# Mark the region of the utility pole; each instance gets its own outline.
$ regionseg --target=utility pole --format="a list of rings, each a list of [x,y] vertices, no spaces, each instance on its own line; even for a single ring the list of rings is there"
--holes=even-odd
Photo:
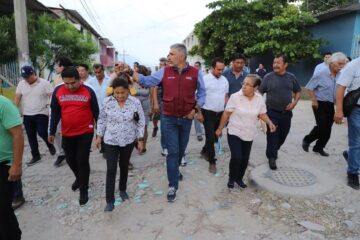
[[[28,34],[27,22],[26,5],[26,1],[24,0],[15,0],[13,1],[14,5],[15,25],[16,35],[16,40],[18,51],[18,62],[20,67],[26,64],[30,63],[29,53]]]

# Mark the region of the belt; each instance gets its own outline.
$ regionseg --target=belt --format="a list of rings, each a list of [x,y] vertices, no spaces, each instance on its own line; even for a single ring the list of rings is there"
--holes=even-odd
[[[270,108],[267,108],[270,110],[281,114],[285,114],[290,112],[291,111],[285,110],[281,111]]]

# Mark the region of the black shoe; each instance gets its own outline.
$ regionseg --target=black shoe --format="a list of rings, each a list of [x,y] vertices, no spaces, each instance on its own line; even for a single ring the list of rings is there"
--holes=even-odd
[[[15,210],[22,206],[25,202],[25,198],[22,196],[23,197],[15,198],[12,202],[12,206],[13,210]]]
[[[198,136],[197,137],[198,142],[199,141],[203,141],[203,137],[200,135]]]
[[[72,185],[71,187],[72,191],[76,191],[79,187],[79,184],[77,180],[75,180]]]
[[[177,191],[175,187],[170,187],[168,192],[167,197],[168,202],[174,202],[176,199],[176,193]]]
[[[35,157],[33,157],[29,162],[25,163],[29,166],[35,165],[37,163],[41,160],[41,157],[39,156]]]
[[[123,200],[121,201],[129,200],[129,197],[127,193],[125,192],[127,191],[120,191],[120,195],[119,193],[121,199]]]
[[[107,203],[106,208],[105,206],[104,212],[109,212],[113,211],[114,207],[114,203]]]
[[[309,145],[311,144],[307,143],[304,139],[302,142],[302,147],[305,152],[309,152]]]
[[[348,183],[347,183],[349,187],[354,188],[352,189],[358,190],[360,189],[359,178],[357,174],[348,174]]]
[[[64,161],[66,157],[64,156],[66,155],[61,155],[57,157],[57,159],[54,164],[55,167],[60,167],[62,162]]]
[[[179,181],[183,181],[183,176],[181,172],[179,172]]]
[[[152,136],[153,138],[156,137],[158,129],[158,127],[154,127],[153,129]]]
[[[343,156],[346,161],[348,161],[348,151],[346,150],[344,151],[343,152]]]
[[[239,180],[235,181],[241,188],[247,188],[247,186],[242,180]]]
[[[229,180],[227,184],[227,186],[229,189],[233,189],[234,187],[234,181],[230,180]]]
[[[56,154],[56,150],[54,146],[55,145],[49,145],[49,151],[52,156]]]
[[[313,152],[318,153],[322,156],[327,157],[330,155],[322,149],[321,150],[313,149]]]
[[[81,191],[80,194],[79,202],[80,206],[81,206],[85,205],[88,201],[89,199],[88,195],[88,191],[87,190],[85,191]]]
[[[269,166],[271,170],[276,170],[277,169],[276,162],[275,158],[270,158],[269,161]]]

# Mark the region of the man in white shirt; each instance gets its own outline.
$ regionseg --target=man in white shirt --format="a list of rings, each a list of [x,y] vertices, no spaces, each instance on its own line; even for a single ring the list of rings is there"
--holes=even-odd
[[[87,64],[81,64],[77,65],[77,70],[78,70],[81,82],[85,83],[89,83],[87,82],[92,78],[89,74],[89,68]]]
[[[48,132],[47,134],[49,117],[49,105],[50,97],[53,91],[51,84],[47,81],[36,76],[36,74],[32,66],[26,65],[21,68],[21,75],[25,80],[20,81],[17,87],[16,92],[15,103],[18,107],[20,104],[24,123],[29,143],[31,149],[32,159],[26,164],[29,166],[36,164],[41,158],[38,146],[37,133],[45,142],[51,155],[55,155],[56,151],[54,146],[48,142]]]
[[[205,92],[206,92],[205,103],[202,107],[201,111],[204,117],[204,122],[203,122],[205,130],[206,141],[201,153],[209,162],[209,172],[215,174],[217,170],[216,169],[216,162],[214,144],[216,140],[215,137],[215,132],[219,125],[222,114],[224,110],[225,105],[228,99],[229,84],[226,78],[222,74],[224,70],[225,66],[224,61],[219,58],[214,58],[211,64],[212,68],[210,74],[204,76]]]

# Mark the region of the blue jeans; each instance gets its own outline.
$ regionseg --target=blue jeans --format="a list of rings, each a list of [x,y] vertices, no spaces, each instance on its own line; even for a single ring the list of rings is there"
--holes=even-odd
[[[166,144],[164,131],[163,120],[163,114],[160,114],[160,127],[161,141],[160,139],[162,149],[166,148],[165,142]]]
[[[162,118],[163,132],[165,136],[166,142],[166,147],[168,151],[168,154],[166,159],[167,163],[167,172],[169,184],[169,187],[173,187],[178,188],[179,174],[179,164],[187,146],[189,138],[192,123],[191,119],[180,117],[167,116],[163,115]]]
[[[355,174],[357,175],[360,168],[360,106],[359,108],[358,106],[353,109],[351,113],[348,117],[348,143],[349,147],[348,156],[348,171],[347,169],[348,174]]]
[[[194,125],[196,134],[196,136],[200,136],[204,135],[204,131],[202,126],[202,122],[201,124],[197,119],[197,117],[195,117],[193,121],[194,121]]]

